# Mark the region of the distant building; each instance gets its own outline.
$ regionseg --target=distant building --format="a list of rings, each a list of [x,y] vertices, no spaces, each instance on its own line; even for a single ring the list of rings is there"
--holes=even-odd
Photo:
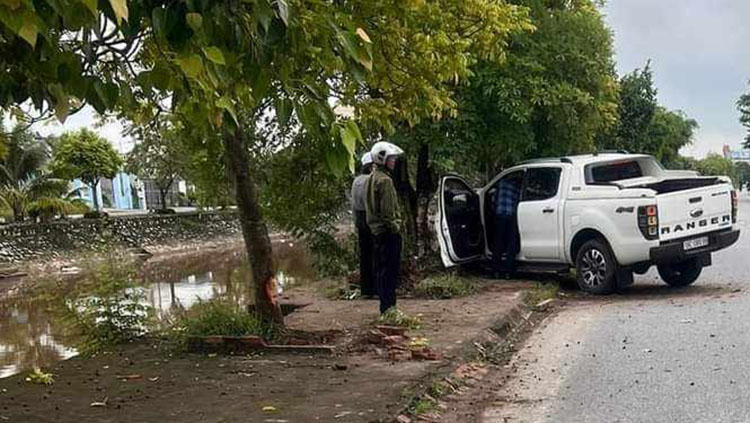
[[[723,153],[724,157],[733,161],[738,162],[742,161],[743,162],[750,162],[750,149],[740,149],[734,150],[728,145],[724,145],[723,149]]]
[[[186,196],[186,190],[181,188],[185,185],[184,181],[175,181],[170,187],[166,194],[165,200],[166,204],[162,204],[161,195],[159,188],[155,181],[147,179],[143,181],[145,200],[148,209],[153,209],[153,210],[179,206],[181,198]]]
[[[98,202],[101,208],[123,210],[146,210],[146,198],[143,187],[144,184],[138,180],[135,176],[126,173],[120,172],[112,179],[102,178],[94,193],[89,186],[77,179],[73,181],[73,188],[78,190],[78,197],[85,201],[90,207],[94,207],[93,195],[97,195]]]

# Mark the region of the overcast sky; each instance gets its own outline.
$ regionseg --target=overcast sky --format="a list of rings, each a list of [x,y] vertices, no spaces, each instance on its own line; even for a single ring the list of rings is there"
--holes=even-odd
[[[700,126],[694,145],[683,150],[683,154],[701,157],[711,151],[720,153],[724,144],[738,148],[744,136],[744,130],[739,123],[735,103],[740,94],[747,90],[750,77],[750,26],[746,23],[750,14],[750,0],[609,0],[604,10],[607,21],[614,31],[617,68],[620,74],[627,73],[651,60],[659,101],[669,109],[680,109],[699,122]],[[94,122],[92,110],[88,109],[68,119],[64,126],[56,124],[35,128],[44,135],[90,125]],[[106,125],[98,131],[122,151],[128,151],[133,143],[120,136],[121,127],[115,123]]]
[[[617,68],[621,75],[643,66],[650,58],[660,103],[671,109],[680,109],[699,122],[700,126],[694,145],[684,150],[683,154],[701,157],[711,150],[720,154],[723,144],[738,148],[746,132],[739,123],[735,104],[741,93],[747,91],[750,78],[750,25],[746,22],[750,16],[750,0],[609,0],[604,10],[607,21],[614,31]]]

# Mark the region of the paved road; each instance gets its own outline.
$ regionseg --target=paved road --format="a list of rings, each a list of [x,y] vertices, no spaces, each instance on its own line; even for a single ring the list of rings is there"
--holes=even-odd
[[[496,392],[497,401],[484,412],[484,422],[750,422],[750,197],[741,200],[740,224],[744,231],[735,247],[714,256],[714,266],[706,270],[695,286],[682,290],[672,290],[664,287],[655,272],[636,279],[636,286],[623,294],[605,298],[581,298],[571,300],[571,304],[537,330],[511,364],[514,376]]]

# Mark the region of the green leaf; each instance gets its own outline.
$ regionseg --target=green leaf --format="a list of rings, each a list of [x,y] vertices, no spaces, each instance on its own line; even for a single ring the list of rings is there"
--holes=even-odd
[[[238,120],[233,103],[229,98],[224,96],[220,98],[216,101],[216,106],[222,109],[227,111],[232,117],[237,124]]]
[[[187,23],[194,32],[196,32],[201,28],[203,21],[201,14],[192,12],[193,13],[187,13],[186,15],[186,19]]]
[[[278,98],[275,103],[275,108],[278,121],[280,126],[286,126],[289,121],[291,117],[293,104],[291,100],[287,98]]]
[[[353,32],[340,32],[338,35],[339,42],[349,56],[354,60],[358,62],[369,71],[372,71],[372,65],[373,67],[371,51],[363,46],[360,46],[360,36]]]
[[[128,13],[127,0],[109,0],[111,6],[114,12],[117,19],[118,25],[122,21],[128,21]]]
[[[224,56],[221,50],[218,47],[210,46],[208,47],[203,47],[202,50],[204,54],[208,59],[217,64],[225,65],[226,63]]]
[[[181,58],[177,58],[177,63],[186,75],[191,78],[197,78],[203,70],[203,64],[200,56],[194,54]]]
[[[96,17],[98,14],[98,1],[96,0],[80,0]]]
[[[274,17],[274,13],[268,1],[269,0],[258,0],[255,4],[255,12],[257,20],[267,33],[271,22]]]
[[[38,31],[35,20],[35,15],[32,13],[25,13],[23,17],[23,22],[21,26],[18,31],[18,35],[26,41],[33,47],[35,47]]]
[[[150,75],[150,81],[154,87],[160,90],[164,90],[168,89],[170,84],[171,78],[171,74],[169,70],[163,65],[157,64],[151,72]]]

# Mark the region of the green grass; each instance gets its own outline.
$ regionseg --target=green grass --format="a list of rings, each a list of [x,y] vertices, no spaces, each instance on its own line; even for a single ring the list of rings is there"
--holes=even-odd
[[[224,299],[215,299],[200,302],[189,309],[175,316],[169,326],[169,338],[179,346],[185,347],[189,337],[220,336],[245,336],[254,335],[268,338],[275,333],[275,329],[258,320],[255,316],[236,304]]]
[[[27,376],[25,380],[30,383],[32,383],[49,386],[54,384],[54,375],[51,373],[44,373],[40,368],[36,368],[30,372]]]
[[[454,273],[428,277],[419,282],[415,287],[414,292],[417,296],[434,299],[447,299],[468,296],[474,294],[478,291],[478,287],[476,283],[470,279],[461,277]]]
[[[422,322],[419,316],[409,316],[396,307],[394,306],[379,316],[377,323],[385,325],[403,327],[410,329],[420,329]]]
[[[346,280],[342,278],[329,278],[323,283],[319,285],[321,291],[324,297],[330,300],[355,300],[361,297],[361,291],[357,288],[352,288]]]
[[[532,290],[526,293],[524,300],[525,304],[532,307],[548,299],[552,299],[557,297],[559,290],[559,286],[554,283],[538,283]]]

